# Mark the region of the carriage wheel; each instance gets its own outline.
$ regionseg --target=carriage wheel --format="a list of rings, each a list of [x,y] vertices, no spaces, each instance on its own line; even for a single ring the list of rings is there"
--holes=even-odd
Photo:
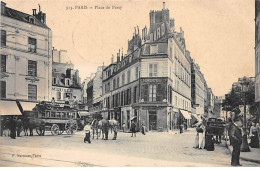
[[[65,126],[65,130],[68,135],[74,134],[77,130],[78,126],[76,121],[72,120],[68,120],[70,121],[66,122]]]
[[[57,135],[60,133],[60,129],[58,125],[57,124],[53,124],[51,128],[51,131],[52,135],[56,136]]]

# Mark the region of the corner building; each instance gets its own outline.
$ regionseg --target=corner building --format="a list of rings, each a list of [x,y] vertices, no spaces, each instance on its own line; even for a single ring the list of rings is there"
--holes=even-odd
[[[50,28],[46,24],[46,14],[41,11],[40,6],[37,14],[35,8],[32,15],[7,7],[5,2],[1,2],[1,62],[0,81],[1,93],[0,107],[4,113],[0,114],[15,114],[17,110],[14,100],[25,101],[21,103],[23,110],[30,110],[34,107],[36,102],[43,101],[50,101],[51,99],[52,71],[51,73],[52,65],[51,55],[52,39],[52,33]]]
[[[174,30],[174,20],[169,18],[169,10],[164,8],[160,11],[150,11],[150,29],[148,33],[146,27],[142,29],[142,35],[140,35],[138,27],[136,28],[132,38],[128,43],[127,55],[120,55],[120,50],[117,56],[117,61],[112,63],[103,70],[103,115],[109,119],[115,118],[120,122],[121,126],[125,124],[128,130],[130,127],[130,122],[133,117],[136,121],[139,128],[144,121],[148,130],[160,130],[164,131],[179,128],[179,125],[185,122],[189,124],[191,108],[191,60],[185,46],[184,33],[181,28],[179,33]]]

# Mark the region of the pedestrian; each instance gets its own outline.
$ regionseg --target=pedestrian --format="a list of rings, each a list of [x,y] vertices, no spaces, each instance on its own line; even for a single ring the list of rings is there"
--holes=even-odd
[[[109,123],[107,119],[104,118],[100,121],[102,121],[102,137],[104,132],[105,136],[105,138],[101,137],[105,140],[108,140],[109,124]]]
[[[242,121],[240,116],[235,116],[232,124],[230,128],[230,142],[233,147],[231,163],[232,166],[241,166],[240,161],[239,163],[240,155],[240,149],[242,142],[242,132],[241,134]]]
[[[142,130],[141,130],[143,135],[146,135],[146,128],[144,120],[141,125],[142,126]]]
[[[132,131],[132,136],[131,137],[135,136],[136,138],[136,125],[134,121],[135,120],[132,120],[131,126],[130,129],[131,133]]]
[[[196,131],[197,132],[196,135],[194,144],[193,148],[197,149],[198,147],[199,149],[199,131],[203,130],[201,129],[200,128],[201,124],[197,124]]]
[[[258,135],[259,131],[258,133],[258,128],[257,128],[255,123],[252,123],[252,126],[250,128],[250,134],[249,134],[251,141],[249,144],[251,148],[259,148],[259,139]]]
[[[52,97],[51,103],[54,107],[56,103],[55,104],[55,99],[56,98]]]
[[[16,127],[17,133],[17,137],[22,137],[20,135],[22,128],[22,122],[20,118],[17,120],[17,129]]]
[[[180,126],[180,134],[183,133],[184,125],[182,123]]]
[[[205,128],[203,124],[200,124],[196,129],[196,130],[198,133],[199,138],[198,143],[199,146],[197,147],[200,149],[204,149],[205,143]]]
[[[123,132],[125,132],[126,125],[127,124],[123,123],[122,128],[123,128]]]
[[[112,140],[116,140],[117,136],[118,126],[117,125],[113,125],[113,128],[114,136]]]
[[[12,115],[10,122],[10,128],[9,126],[10,130],[10,137],[13,139],[17,138],[16,137],[16,121],[14,117]]]
[[[92,128],[89,122],[88,121],[87,125],[84,126],[85,135],[84,139],[84,143],[86,143],[86,141],[90,144],[91,143],[90,138],[90,133]]]

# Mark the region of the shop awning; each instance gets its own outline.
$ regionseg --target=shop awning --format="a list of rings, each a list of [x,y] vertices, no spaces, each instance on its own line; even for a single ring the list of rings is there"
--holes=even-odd
[[[187,111],[181,110],[180,111],[185,119],[192,119],[190,115]]]
[[[91,114],[89,112],[85,111],[80,111],[77,113],[81,116],[89,116]]]
[[[23,111],[32,111],[32,110],[36,105],[38,103],[28,102],[20,102],[21,105],[23,109]]]
[[[198,116],[196,114],[192,114],[192,115],[198,122],[202,122],[202,119]]]
[[[16,103],[16,101],[10,101],[0,100],[0,115],[22,115]]]

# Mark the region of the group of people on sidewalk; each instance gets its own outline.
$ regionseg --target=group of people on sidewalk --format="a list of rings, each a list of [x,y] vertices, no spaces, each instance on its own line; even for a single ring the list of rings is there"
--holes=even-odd
[[[5,121],[2,121],[1,119],[1,136],[9,136],[13,139],[16,139],[16,137],[21,137],[21,133],[24,128],[23,126],[23,122],[22,122],[21,118],[20,118],[16,116],[12,116],[7,118],[6,117]]]
[[[104,135],[106,136],[101,139],[108,140],[109,129],[110,127],[114,134],[112,140],[116,140],[117,138],[118,129],[119,124],[114,119],[114,123],[111,125],[107,119],[102,118],[102,129],[101,127],[102,136]],[[84,143],[89,142],[87,143],[91,143],[91,131],[93,131],[92,135],[94,135],[95,132],[93,130],[93,123],[92,126],[90,122],[89,122],[85,125],[84,130],[85,132]],[[130,130],[131,134],[131,137],[136,137],[137,127],[136,123],[133,119],[131,122]],[[145,122],[143,121],[141,125],[141,132],[143,135],[147,135],[146,134]],[[123,130],[124,132],[124,128],[123,126]],[[94,136],[93,137],[94,139]]]

